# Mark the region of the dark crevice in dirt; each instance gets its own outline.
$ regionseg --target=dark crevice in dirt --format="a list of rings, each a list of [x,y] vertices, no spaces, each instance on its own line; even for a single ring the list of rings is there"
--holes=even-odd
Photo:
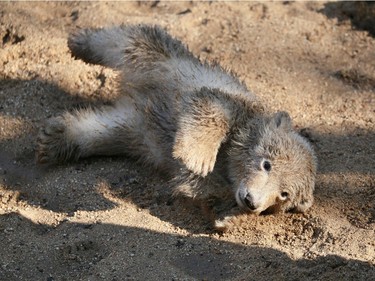
[[[340,23],[345,21],[350,20],[353,27],[360,30],[364,30],[368,31],[371,36],[375,37],[375,2],[369,1],[343,1],[341,2],[330,2],[325,4],[323,9],[319,12],[323,13],[330,18],[337,18]]]
[[[25,36],[21,35],[19,35],[16,33],[11,29],[6,29],[5,32],[6,33],[2,35],[2,43],[3,45],[10,44],[14,45],[19,43],[25,40]]]
[[[358,89],[371,90],[375,90],[375,79],[365,74],[360,72],[359,70],[354,68],[349,68],[351,69],[346,69],[340,70],[334,73],[333,76],[338,79],[342,81],[352,87]]]
[[[70,15],[71,18],[73,22],[77,21],[79,17],[79,11],[77,10],[73,10]]]

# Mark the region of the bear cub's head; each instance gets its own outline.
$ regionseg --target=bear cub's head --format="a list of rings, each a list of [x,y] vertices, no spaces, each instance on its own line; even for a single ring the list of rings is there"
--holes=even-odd
[[[309,143],[301,136],[293,130],[291,119],[287,112],[279,112],[271,117],[259,119],[254,123],[240,131],[234,142],[231,153],[231,177],[235,185],[235,195],[238,205],[253,213],[259,214],[265,210],[280,211],[291,211],[303,212],[312,206],[317,162],[315,154]]]

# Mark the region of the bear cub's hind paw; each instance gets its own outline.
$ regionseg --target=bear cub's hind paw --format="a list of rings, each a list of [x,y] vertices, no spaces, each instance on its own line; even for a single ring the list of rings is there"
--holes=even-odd
[[[70,157],[68,152],[67,154],[66,130],[66,126],[63,117],[56,117],[58,118],[53,118],[47,121],[45,125],[40,129],[36,145],[36,158],[39,163],[51,163],[63,161]]]

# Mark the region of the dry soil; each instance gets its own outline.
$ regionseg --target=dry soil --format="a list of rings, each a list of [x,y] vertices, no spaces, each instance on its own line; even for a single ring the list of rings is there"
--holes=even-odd
[[[90,2],[82,3],[0,2],[0,280],[329,280],[375,280],[375,50],[374,29],[375,9],[373,3],[301,2],[241,2],[237,3],[195,2],[156,2]],[[114,71],[72,59],[67,48],[67,35],[79,27],[96,27],[140,22],[158,24],[189,45],[192,52],[209,61],[217,60],[225,67],[231,69],[273,110],[287,110],[293,117],[295,128],[311,140],[318,154],[319,164],[314,206],[306,214],[248,215],[241,218],[232,230],[223,234],[213,232],[197,206],[179,204],[171,199],[168,183],[123,157],[93,158],[66,165],[50,166],[36,165],[34,157],[34,143],[38,129],[46,118],[78,107],[108,103],[116,99]]]

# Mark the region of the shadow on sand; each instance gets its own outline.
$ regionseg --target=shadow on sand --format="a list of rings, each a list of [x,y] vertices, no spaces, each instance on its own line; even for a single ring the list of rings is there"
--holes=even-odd
[[[333,255],[329,255],[310,260],[305,259],[293,260],[281,251],[259,246],[245,246],[217,240],[206,237],[184,237],[137,228],[107,224],[89,225],[65,222],[56,228],[34,223],[19,215],[12,213],[0,217],[1,233],[0,245],[2,252],[0,259],[0,280],[13,280],[371,280],[375,275],[375,268],[370,264],[362,261],[346,259]]]
[[[170,221],[177,226],[186,228],[187,217],[183,214],[186,208],[178,203],[173,205],[167,181],[143,169],[130,160],[123,157],[92,158],[69,164],[57,166],[36,165],[34,158],[34,142],[38,125],[34,126],[28,133],[0,142],[0,178],[8,190],[17,192],[15,200],[23,200],[29,204],[36,205],[55,212],[64,212],[70,214],[78,210],[93,211],[111,209],[117,204],[105,197],[98,186],[103,182],[108,185],[111,193],[117,196],[119,200],[132,200],[138,207],[149,209],[152,214],[164,220]],[[0,99],[7,105],[6,112],[13,112],[13,118],[21,118],[39,124],[53,113],[57,114],[68,108],[80,107],[91,102],[72,95],[52,84],[38,80],[24,81],[6,80],[2,84]],[[320,175],[347,173],[374,174],[373,160],[370,155],[374,153],[374,147],[365,146],[369,139],[375,144],[375,133],[365,134],[361,133],[349,135],[322,135],[308,131],[307,136],[316,148],[319,161]],[[334,183],[329,185],[329,191],[325,185],[319,186],[319,176],[316,191],[316,197],[328,198],[327,193],[334,191],[334,196],[348,199],[343,186]],[[360,194],[357,196],[349,195],[353,204],[368,206],[365,213],[375,216],[375,212],[371,203],[371,196]],[[190,206],[189,215],[195,217],[197,229],[189,229],[194,232],[200,232],[207,221],[202,218],[196,206]],[[11,100],[16,100],[25,107],[34,109],[32,114],[18,107],[16,103],[12,104]],[[28,93],[19,93],[18,89],[25,87],[25,83],[29,84]],[[108,101],[99,101],[95,104],[101,104]]]

